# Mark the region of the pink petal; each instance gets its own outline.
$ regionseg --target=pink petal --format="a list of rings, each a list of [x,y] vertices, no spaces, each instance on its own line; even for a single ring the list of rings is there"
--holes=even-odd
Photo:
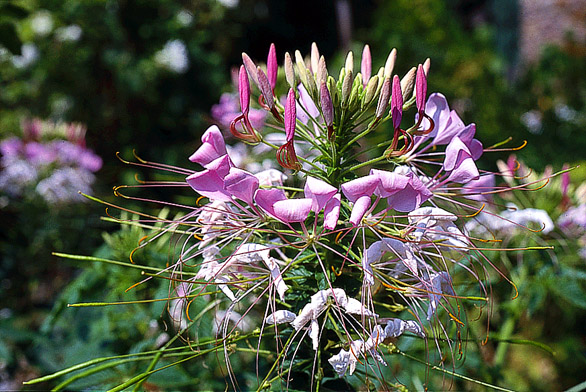
[[[337,189],[324,181],[312,177],[308,177],[304,188],[304,192],[306,197],[312,199],[312,211],[319,212],[337,192]]]
[[[205,170],[202,172],[198,172],[191,175],[186,178],[187,183],[199,194],[212,200],[223,201],[232,201],[230,194],[224,189],[224,181],[215,171]]]
[[[214,160],[227,153],[223,136],[217,125],[213,125],[207,129],[205,133],[201,136],[202,143],[201,147],[196,150],[189,158],[190,161],[198,163],[204,166]]]
[[[349,201],[354,202],[362,196],[371,196],[379,184],[380,180],[378,176],[374,175],[370,175],[358,178],[345,183],[340,186],[344,194]]]
[[[449,118],[450,110],[446,98],[440,93],[432,93],[429,97],[426,103],[425,108],[425,113],[432,118],[434,125],[434,129],[426,136],[431,138],[436,136],[438,132],[438,129],[445,128],[447,122]],[[424,119],[422,123],[422,129],[429,129],[430,125],[428,120]]]
[[[390,196],[405,188],[408,184],[410,180],[407,176],[392,172],[382,170],[372,169],[369,174],[379,177],[380,182],[374,193],[378,196],[385,198]]]
[[[421,181],[418,177],[412,174],[409,183],[402,191],[398,192],[387,199],[388,207],[400,212],[409,212],[419,208],[421,204],[433,196],[433,194]]]
[[[224,187],[230,194],[238,199],[242,200],[249,204],[252,204],[254,195],[259,186],[259,180],[253,175],[243,170],[234,167],[231,168],[229,173],[224,179]]]
[[[227,154],[222,156],[203,166],[208,170],[216,172],[220,178],[224,178],[229,172],[231,167],[233,167],[233,164]]]
[[[334,230],[337,224],[340,212],[341,196],[339,193],[335,194],[326,205],[324,211],[324,227],[329,230]]]
[[[371,204],[371,200],[370,196],[360,196],[355,202],[351,214],[349,222],[355,227],[361,222],[366,212]]]
[[[273,206],[275,218],[287,223],[297,222],[301,222],[305,220],[311,210],[312,203],[311,199],[304,198],[302,199],[288,199],[275,202]]]
[[[465,125],[456,112],[453,109],[449,114],[449,116],[443,126],[438,127],[436,135],[432,143],[434,145],[442,145],[449,144],[453,137],[459,135],[465,129]]]
[[[265,212],[273,217],[279,219],[275,216],[274,209],[274,205],[277,201],[284,200],[287,198],[284,191],[281,189],[258,189],[255,194],[254,199],[257,205],[262,208]]]
[[[468,148],[458,137],[454,137],[446,149],[446,157],[444,161],[444,170],[450,173],[448,180],[449,181],[460,183],[466,183],[479,177],[479,173],[474,160]]]

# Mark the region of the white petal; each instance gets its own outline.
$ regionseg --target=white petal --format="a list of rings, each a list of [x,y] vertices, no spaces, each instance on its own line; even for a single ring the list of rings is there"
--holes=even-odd
[[[265,322],[265,323],[270,324],[274,324],[291,323],[294,319],[295,321],[296,316],[294,313],[287,310],[279,310],[266,317]]]

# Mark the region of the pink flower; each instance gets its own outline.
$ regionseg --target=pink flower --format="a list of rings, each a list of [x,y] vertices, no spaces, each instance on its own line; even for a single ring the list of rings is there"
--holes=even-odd
[[[312,200],[307,198],[297,199],[288,199],[282,189],[260,189],[256,192],[255,199],[256,203],[260,207],[269,215],[285,223],[303,222],[308,216],[312,206]]]

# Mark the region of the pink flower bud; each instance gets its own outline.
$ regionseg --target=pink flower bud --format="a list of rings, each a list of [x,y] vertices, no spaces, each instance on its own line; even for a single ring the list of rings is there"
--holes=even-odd
[[[278,68],[276,52],[275,45],[271,44],[268,55],[267,62],[267,74],[269,82],[273,91],[274,91],[276,84],[277,80]]]
[[[425,108],[425,103],[427,91],[427,82],[426,77],[423,66],[419,65],[417,70],[416,81],[416,106],[419,113],[423,112]]]
[[[238,86],[240,99],[240,103],[241,109],[243,114],[247,114],[249,111],[249,105],[251,92],[247,73],[244,66],[242,65],[239,72],[239,82]]]
[[[361,72],[363,79],[363,84],[365,87],[370,78],[372,69],[372,60],[369,45],[365,45],[363,50],[361,62]]]
[[[265,101],[266,106],[271,110],[273,109],[274,105],[274,100],[273,93],[271,85],[267,76],[261,68],[257,66],[257,75],[259,88]]]
[[[393,79],[392,91],[391,102],[391,114],[393,122],[394,129],[399,129],[401,124],[403,103],[403,98],[401,90],[401,83],[399,78],[396,74]]]

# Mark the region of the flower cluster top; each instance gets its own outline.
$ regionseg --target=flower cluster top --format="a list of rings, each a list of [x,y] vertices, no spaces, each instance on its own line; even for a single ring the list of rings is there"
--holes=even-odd
[[[496,188],[493,174],[481,174],[475,162],[485,152],[480,141],[475,138],[476,126],[463,122],[441,93],[427,94],[428,59],[401,78],[393,73],[397,52],[391,51],[384,66],[373,73],[370,49],[365,45],[358,71],[355,66],[351,51],[337,77],[331,76],[315,43],[307,60],[299,52],[285,53],[283,67],[279,69],[274,44],[270,48],[265,68],[256,65],[246,53],[238,73],[239,111],[228,125],[231,136],[255,149],[264,144],[278,165],[257,165],[258,173],[237,166],[237,161],[220,128],[212,126],[202,135],[202,144],[189,159],[204,168],[187,176],[188,186],[210,201],[196,209],[192,235],[198,242],[184,248],[180,261],[202,260],[196,277],[181,285],[182,294],[201,289],[200,280],[217,286],[233,303],[266,304],[266,325],[289,324],[296,333],[308,334],[317,353],[325,327],[319,320],[327,313],[334,314],[334,328],[343,338],[336,355],[329,346],[330,362],[339,375],[353,372],[360,357],[368,354],[385,364],[378,350],[379,343],[407,332],[426,338],[437,333],[425,323],[437,321],[441,307],[461,324],[457,299],[450,271],[460,265],[479,281],[470,264],[478,261],[472,239],[465,232],[462,221],[475,217]],[[255,96],[267,119],[263,130],[251,118],[251,97]],[[266,303],[250,300],[248,295],[264,283],[268,283],[262,293],[268,295]],[[375,301],[398,303],[395,313],[375,306]],[[297,284],[300,276],[313,282],[313,286]],[[403,320],[408,314],[399,311],[411,308],[411,320]],[[257,154],[246,157],[250,160],[262,160]],[[354,314],[359,325],[347,321]],[[282,98],[277,91],[286,84]],[[278,303],[287,304],[287,309],[279,309]]]

